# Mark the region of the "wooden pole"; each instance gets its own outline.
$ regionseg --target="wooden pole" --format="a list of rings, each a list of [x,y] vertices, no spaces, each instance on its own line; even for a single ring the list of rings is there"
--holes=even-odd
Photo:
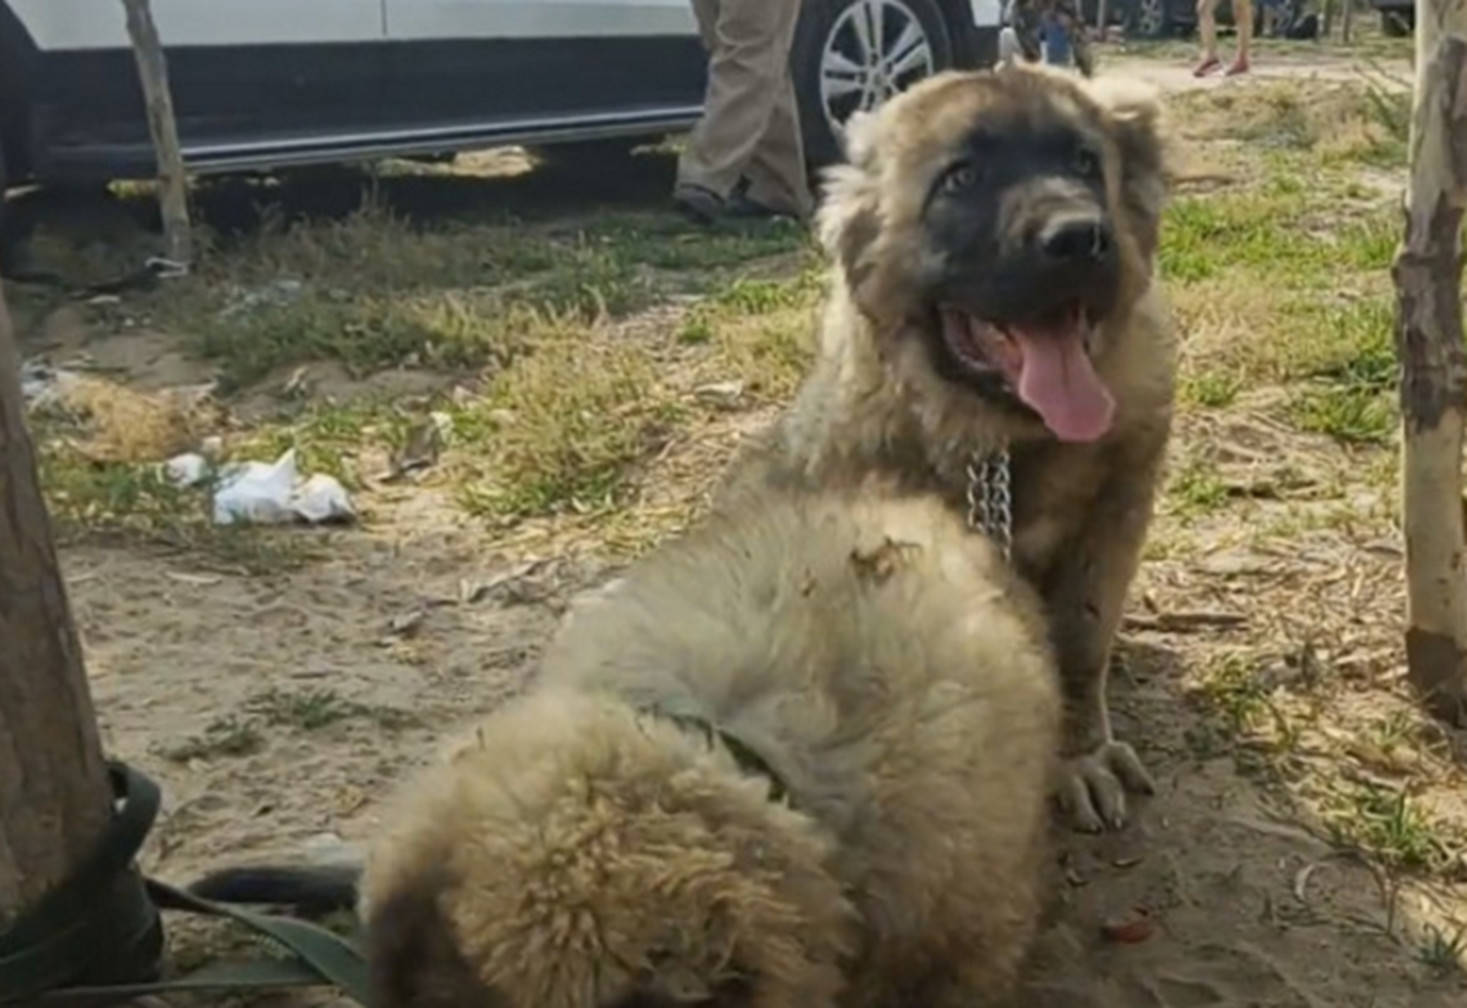
[[[109,817],[112,799],[81,654],[37,476],[33,449],[24,424],[17,355],[3,296],[0,290],[0,834],[0,930],[91,856]]]
[[[187,199],[187,179],[182,158],[170,90],[165,56],[151,12],[149,0],[122,0],[126,13],[127,27],[140,78],[158,169],[159,195],[167,258],[187,268],[192,260],[192,241]]]
[[[1405,532],[1408,611],[1405,641],[1409,678],[1435,714],[1456,724],[1467,724],[1467,552],[1464,546],[1461,463],[1467,371],[1460,292],[1461,268],[1460,226],[1467,199],[1467,9],[1455,0],[1416,0],[1416,73],[1409,143],[1410,163],[1404,239],[1391,268],[1397,295],[1395,337],[1401,368],[1400,402],[1403,425],[1402,497]]]

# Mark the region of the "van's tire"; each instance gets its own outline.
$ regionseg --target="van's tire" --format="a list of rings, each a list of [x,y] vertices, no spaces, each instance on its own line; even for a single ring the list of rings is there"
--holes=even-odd
[[[869,106],[873,95],[878,101],[926,76],[954,66],[954,43],[938,0],[804,0],[791,51],[791,69],[797,97],[806,162],[811,171],[844,159],[839,125],[856,107]],[[871,57],[855,30],[855,20],[875,8],[884,16],[884,56],[903,65],[894,80],[885,72],[872,80]],[[854,76],[850,79],[856,90],[842,94],[831,94],[822,88],[822,70],[828,53],[841,55],[854,66],[860,65],[865,87]],[[921,34],[919,40],[909,29]]]

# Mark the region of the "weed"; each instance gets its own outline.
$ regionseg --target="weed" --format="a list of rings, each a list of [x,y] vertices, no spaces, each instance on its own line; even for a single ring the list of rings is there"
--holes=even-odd
[[[1348,788],[1336,801],[1327,818],[1337,842],[1360,848],[1393,868],[1413,870],[1430,870],[1442,867],[1446,849],[1435,833],[1435,826],[1411,799],[1405,789],[1389,789],[1371,784],[1356,784]]]
[[[469,512],[509,522],[564,510],[594,510],[616,503],[631,466],[658,445],[681,414],[682,405],[662,388],[656,364],[641,347],[624,345],[598,331],[585,332],[563,321],[546,320],[535,349],[493,378],[480,401],[460,411],[454,423],[464,440],[482,447],[483,459],[461,488],[460,499]]]
[[[319,688],[294,691],[270,689],[255,694],[246,701],[245,708],[271,725],[310,731],[344,720],[355,718],[371,720],[389,730],[412,726],[418,720],[408,712],[394,708],[365,705],[342,697],[330,689]]]
[[[1242,378],[1236,374],[1225,370],[1208,370],[1196,375],[1184,375],[1179,384],[1179,395],[1183,401],[1210,408],[1220,408],[1232,405],[1242,388]]]
[[[253,754],[263,748],[264,742],[257,722],[252,719],[239,719],[231,715],[216,719],[208,724],[200,735],[192,736],[180,744],[163,749],[161,753],[166,759],[176,762],[188,762],[195,759],[206,759],[216,756],[240,756]]]
[[[1267,692],[1263,684],[1255,675],[1248,661],[1239,655],[1226,655],[1212,663],[1204,670],[1198,691],[1207,701],[1211,708],[1222,715],[1236,734],[1243,734],[1255,727],[1261,714],[1266,710]]]
[[[1317,386],[1304,389],[1289,405],[1291,421],[1301,430],[1328,435],[1346,443],[1382,445],[1388,442],[1396,426],[1396,410],[1392,399],[1376,390],[1363,385]]]
[[[1446,976],[1462,970],[1464,958],[1467,954],[1467,925],[1460,926],[1450,935],[1435,925],[1427,924],[1424,938],[1417,951],[1418,959],[1439,976]]]
[[[1167,491],[1168,498],[1176,503],[1179,514],[1193,515],[1216,510],[1226,504],[1229,494],[1227,486],[1217,473],[1215,465],[1199,458],[1193,458],[1174,473]]]

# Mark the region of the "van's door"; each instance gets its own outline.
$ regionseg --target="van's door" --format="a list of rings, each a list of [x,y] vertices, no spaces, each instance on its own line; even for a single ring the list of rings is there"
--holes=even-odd
[[[558,126],[601,122],[615,128],[639,121],[695,116],[702,100],[706,67],[689,0],[387,0],[387,33],[391,44],[393,92],[388,101],[404,121],[436,120],[441,126],[489,133],[502,129],[553,133]]]
[[[218,163],[241,151],[307,142],[311,137],[381,127],[386,0],[151,0],[151,9],[166,53],[173,100],[186,159],[195,164]],[[122,5],[114,0],[7,0],[39,51],[32,100],[49,158],[81,165],[99,158],[112,163],[152,162],[143,106]]]

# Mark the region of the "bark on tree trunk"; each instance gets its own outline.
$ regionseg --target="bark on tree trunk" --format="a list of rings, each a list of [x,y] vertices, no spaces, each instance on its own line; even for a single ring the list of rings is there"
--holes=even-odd
[[[1467,723],[1467,552],[1464,542],[1461,471],[1467,370],[1460,291],[1461,270],[1460,227],[1467,196],[1467,14],[1455,0],[1416,0],[1416,73],[1410,141],[1411,162],[1404,239],[1392,269],[1397,295],[1395,338],[1401,369],[1400,401],[1403,424],[1402,490],[1408,596],[1408,624],[1405,639],[1409,678],[1433,713],[1456,724]]]
[[[1352,20],[1354,5],[1354,0],[1343,0],[1341,23],[1341,41],[1345,44],[1349,44],[1351,40],[1352,28]]]
[[[80,649],[54,547],[49,518],[39,489],[33,449],[24,425],[17,356],[3,295],[0,291],[0,930],[90,856],[109,817],[112,801]]]
[[[167,257],[176,263],[187,265],[192,261],[192,244],[187,199],[187,180],[180,149],[164,52],[151,13],[149,0],[122,0],[126,13],[126,20],[145,100],[149,127],[157,160],[160,204]]]

